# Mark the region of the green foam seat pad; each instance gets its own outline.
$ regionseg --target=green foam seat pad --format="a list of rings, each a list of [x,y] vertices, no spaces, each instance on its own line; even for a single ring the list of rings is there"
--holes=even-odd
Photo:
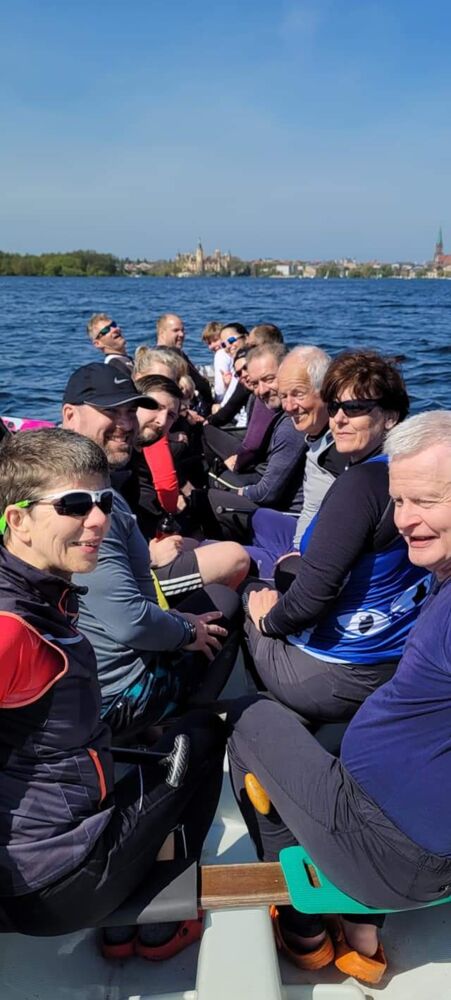
[[[428,902],[420,903],[415,907],[396,909],[385,908],[379,909],[367,906],[354,899],[331,883],[327,877],[323,874],[302,846],[295,846],[282,849],[279,858],[293,907],[298,911],[308,914],[377,914],[399,912],[409,909],[420,909],[451,902],[451,895]]]

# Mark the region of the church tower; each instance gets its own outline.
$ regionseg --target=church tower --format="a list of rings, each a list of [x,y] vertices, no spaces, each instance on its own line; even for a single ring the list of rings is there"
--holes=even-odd
[[[204,254],[203,249],[200,238],[198,244],[196,251],[196,273],[200,275],[204,273]]]
[[[434,262],[436,265],[441,263],[441,260],[443,257],[444,252],[443,247],[443,243],[442,228],[440,227],[436,244],[435,249],[434,258]]]

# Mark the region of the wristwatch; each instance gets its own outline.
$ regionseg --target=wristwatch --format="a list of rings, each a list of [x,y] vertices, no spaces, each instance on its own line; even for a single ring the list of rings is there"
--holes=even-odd
[[[267,633],[265,629],[264,624],[265,615],[261,615],[258,621],[258,627],[260,632],[266,637]]]
[[[197,628],[195,624],[185,619],[184,620],[185,633],[185,638],[181,646],[186,646],[190,645],[196,641],[197,637]]]

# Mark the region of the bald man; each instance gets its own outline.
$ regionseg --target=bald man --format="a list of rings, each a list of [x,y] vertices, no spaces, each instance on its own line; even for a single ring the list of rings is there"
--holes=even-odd
[[[183,320],[175,314],[167,313],[158,318],[156,325],[157,339],[157,346],[178,350],[188,364],[188,373],[193,380],[196,392],[196,404],[192,408],[204,418],[210,413],[212,404],[212,394],[210,385],[207,379],[201,375],[197,368],[183,350],[185,331]]]

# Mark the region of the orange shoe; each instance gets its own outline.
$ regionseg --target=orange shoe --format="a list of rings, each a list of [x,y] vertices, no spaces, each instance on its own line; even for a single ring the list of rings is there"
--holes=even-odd
[[[274,934],[278,950],[287,957],[290,962],[301,969],[309,971],[314,971],[322,968],[328,965],[334,960],[335,952],[331,937],[327,931],[324,939],[318,947],[310,952],[298,952],[286,943],[281,931],[279,915],[277,908],[274,905],[270,907],[270,914],[273,924]]]
[[[343,927],[339,924],[334,934],[335,942],[335,965],[341,972],[372,985],[378,984],[387,968],[387,962],[383,947],[380,943],[374,956],[370,957],[361,954],[349,945],[344,934]]]
[[[166,943],[159,945],[150,945],[141,940],[139,936],[139,930],[135,942],[134,953],[139,956],[151,961],[163,961],[173,957],[190,945],[200,939],[202,935],[203,925],[203,912],[197,919],[181,921],[174,935]]]

